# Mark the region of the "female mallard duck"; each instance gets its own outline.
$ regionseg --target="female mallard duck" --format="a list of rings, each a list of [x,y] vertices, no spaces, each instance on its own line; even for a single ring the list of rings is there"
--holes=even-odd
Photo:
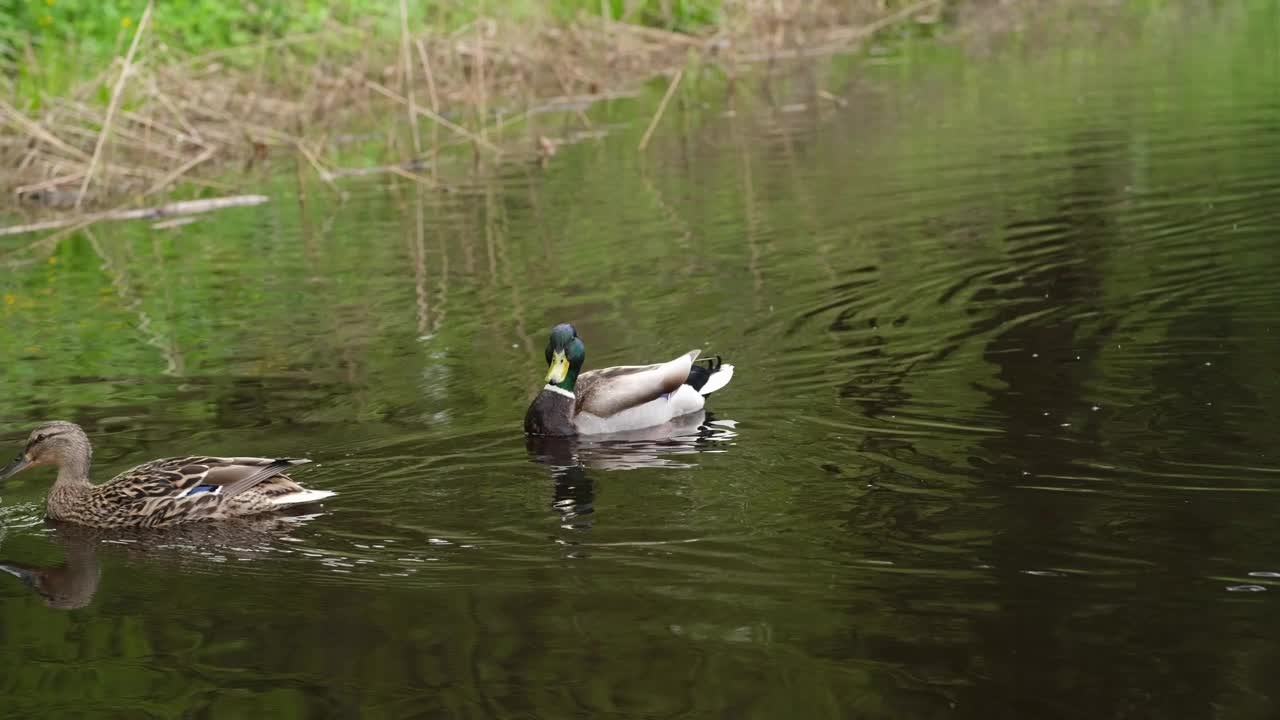
[[[727,385],[733,374],[733,366],[706,358],[705,365],[694,364],[701,351],[693,350],[669,362],[644,366],[621,366],[581,372],[586,348],[571,324],[560,324],[553,329],[545,353],[548,369],[545,386],[529,407],[524,423],[525,432],[532,435],[566,436],[625,432],[662,425],[674,419],[704,409],[705,396]]]
[[[226,519],[256,515],[323,500],[336,492],[308,490],[281,473],[287,468],[311,462],[307,459],[238,457],[224,458],[198,456],[155,460],[130,469],[102,485],[91,485],[89,478],[91,444],[82,429],[73,423],[57,421],[42,424],[32,431],[23,450],[14,461],[0,471],[0,482],[31,466],[58,465],[58,476],[47,499],[47,518],[100,528],[129,527],[163,527],[190,521]]]

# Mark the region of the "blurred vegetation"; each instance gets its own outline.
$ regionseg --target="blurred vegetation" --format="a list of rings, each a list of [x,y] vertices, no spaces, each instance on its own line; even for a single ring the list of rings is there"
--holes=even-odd
[[[23,80],[18,86],[39,92],[59,92],[85,76],[86,71],[107,66],[111,58],[122,53],[147,3],[139,0],[0,0],[0,56],[11,77]],[[155,40],[182,53],[196,53],[322,31],[339,26],[358,26],[383,31],[392,46],[398,41],[400,13],[396,3],[373,0],[261,0],[251,3],[226,3],[215,0],[166,0],[155,4],[151,32]],[[681,32],[701,29],[715,24],[720,18],[722,0],[555,0],[546,4],[527,0],[505,0],[501,2],[459,3],[442,0],[412,0],[408,6],[413,25],[428,23],[447,33],[486,13],[512,19],[543,17],[569,19],[582,13]]]

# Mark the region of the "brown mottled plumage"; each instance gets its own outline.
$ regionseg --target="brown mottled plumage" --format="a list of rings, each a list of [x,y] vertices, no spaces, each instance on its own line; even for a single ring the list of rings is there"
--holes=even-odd
[[[159,528],[190,521],[227,519],[261,514],[321,500],[335,494],[327,491],[309,491],[282,473],[286,468],[311,462],[307,459],[235,457],[227,458],[196,456],[155,460],[130,469],[102,485],[91,485],[89,478],[91,444],[81,428],[73,423],[57,421],[45,423],[33,430],[22,453],[0,473],[0,481],[28,467],[50,464],[58,466],[58,475],[47,501],[47,515],[50,519],[101,528],[124,527]]]

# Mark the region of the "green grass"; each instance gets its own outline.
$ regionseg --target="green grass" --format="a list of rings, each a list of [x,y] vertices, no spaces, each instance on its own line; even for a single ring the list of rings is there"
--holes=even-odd
[[[126,49],[147,4],[139,0],[0,0],[0,58],[20,100],[38,101],[43,94],[60,93],[88,78]],[[352,22],[361,16],[361,11],[374,5],[366,0],[341,0],[335,3],[318,0],[270,0],[254,3],[224,3],[213,0],[166,0],[156,4],[148,33],[151,44],[161,43],[180,52],[193,53],[251,43],[257,40],[321,30],[334,23]]]
[[[146,6],[146,0],[0,0],[0,64],[18,100],[38,103],[42,95],[62,93],[89,77],[126,49]],[[218,0],[166,0],[156,3],[148,33],[150,46],[163,45],[182,53],[197,53],[344,26],[373,27],[375,36],[386,35],[388,43],[399,42],[399,3],[384,0],[260,0],[250,3],[229,3]],[[415,29],[430,25],[446,33],[480,16],[570,18],[583,12],[687,33],[717,23],[721,16],[721,0],[555,0],[545,3],[534,0],[496,0],[468,3],[445,0],[409,0],[410,22]]]

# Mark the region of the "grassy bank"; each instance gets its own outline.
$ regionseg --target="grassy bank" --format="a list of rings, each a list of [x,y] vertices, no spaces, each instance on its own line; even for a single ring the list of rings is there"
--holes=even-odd
[[[5,73],[0,83],[0,119],[8,129],[0,141],[0,162],[9,168],[0,191],[42,209],[89,208],[152,201],[181,186],[186,194],[235,192],[244,174],[280,157],[297,160],[332,187],[341,177],[387,171],[434,183],[436,158],[446,149],[462,147],[479,161],[530,154],[553,155],[557,141],[539,133],[535,119],[550,114],[567,116],[589,131],[591,123],[583,111],[592,102],[627,92],[658,74],[675,78],[693,61],[727,73],[781,58],[841,52],[881,32],[930,33],[946,5],[940,0],[859,0],[844,3],[746,0],[562,0],[545,4],[514,0],[486,3],[277,0],[233,7],[205,0],[170,0],[154,6],[142,3],[94,4],[84,0],[0,0]]]
[[[39,100],[42,96],[62,94],[87,79],[85,69],[102,68],[124,52],[145,8],[145,2],[101,3],[88,0],[0,0],[0,60],[20,96]],[[154,7],[148,42],[186,54],[197,54],[328,32],[341,28],[356,30],[371,39],[397,43],[401,20],[396,3],[371,0],[272,0],[243,4],[218,3],[211,0],[167,0]],[[515,23],[551,19],[566,21],[584,13],[606,16],[626,22],[681,32],[697,32],[718,24],[723,16],[722,3],[708,0],[669,0],[665,2],[598,2],[594,0],[557,0],[549,4],[517,0],[476,4],[417,0],[404,4],[408,22],[412,29],[431,28],[447,34],[487,14]]]

